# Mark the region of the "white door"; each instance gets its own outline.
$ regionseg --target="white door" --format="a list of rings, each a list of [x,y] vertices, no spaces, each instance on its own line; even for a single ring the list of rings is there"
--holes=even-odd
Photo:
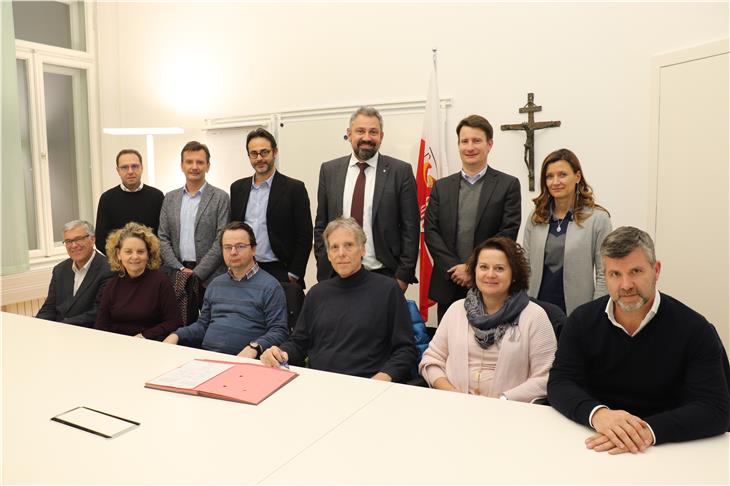
[[[678,299],[702,314],[717,327],[726,347],[730,348],[729,306],[730,292],[728,283],[729,245],[728,169],[729,161],[729,66],[728,41],[661,56],[655,64],[656,166],[656,194],[654,219],[657,256],[663,263],[659,289]]]

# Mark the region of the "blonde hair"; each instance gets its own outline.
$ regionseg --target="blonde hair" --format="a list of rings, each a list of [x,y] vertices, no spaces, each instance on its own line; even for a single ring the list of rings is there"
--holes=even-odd
[[[350,217],[343,217],[341,216],[329,222],[323,233],[323,237],[326,248],[329,252],[329,236],[336,230],[342,228],[351,231],[354,235],[358,244],[364,248],[367,238],[362,228],[354,218]]]
[[[107,256],[111,270],[118,272],[121,276],[126,275],[126,270],[122,264],[118,256],[118,252],[127,238],[134,237],[144,241],[148,254],[148,259],[146,268],[153,270],[159,268],[161,264],[161,258],[159,241],[150,227],[134,222],[129,222],[124,227],[114,231],[108,236],[105,246]]]

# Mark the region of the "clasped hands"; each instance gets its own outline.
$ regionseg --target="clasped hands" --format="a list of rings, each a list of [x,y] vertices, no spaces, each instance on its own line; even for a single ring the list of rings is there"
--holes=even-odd
[[[599,452],[607,452],[612,455],[628,452],[635,453],[644,451],[653,444],[653,435],[647,423],[642,419],[622,410],[612,410],[608,408],[601,408],[593,414],[592,423],[596,433],[590,436],[585,442],[587,448]]]
[[[471,284],[471,277],[467,270],[466,264],[458,264],[446,270],[450,275],[451,280],[458,285],[464,287],[469,287]]]

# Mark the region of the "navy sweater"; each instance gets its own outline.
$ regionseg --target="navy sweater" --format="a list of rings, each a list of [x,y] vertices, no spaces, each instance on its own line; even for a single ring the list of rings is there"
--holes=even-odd
[[[548,397],[551,405],[567,417],[586,426],[593,408],[602,403],[612,409],[622,409],[645,420],[655,433],[657,443],[683,441],[711,436],[726,432],[730,421],[728,384],[723,368],[724,350],[714,327],[702,316],[680,302],[662,293],[658,312],[647,325],[632,337],[612,324],[605,313],[608,295],[578,307],[570,316],[561,334],[555,359],[548,383]]]
[[[369,378],[381,371],[387,373],[395,381],[404,381],[410,378],[412,369],[416,366],[417,352],[414,342],[412,324],[405,299],[395,279],[372,273],[363,268],[348,278],[335,277],[316,284],[307,294],[298,320],[290,340],[280,347],[289,354],[290,363],[299,365],[308,355],[311,368]]]

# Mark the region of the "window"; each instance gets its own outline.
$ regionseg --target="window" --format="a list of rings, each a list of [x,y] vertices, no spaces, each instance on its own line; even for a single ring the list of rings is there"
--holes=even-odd
[[[83,2],[41,1],[13,1],[13,19],[16,39],[64,48],[85,51],[86,47],[85,24],[85,10]]]
[[[94,182],[99,176],[99,168],[93,147],[98,147],[98,130],[91,115],[96,104],[94,85],[95,63],[93,52],[86,52],[86,17],[91,9],[78,2],[13,2],[13,12],[16,31],[16,48],[22,149],[29,247],[31,262],[67,254],[61,243],[63,224],[74,219],[83,219],[94,222],[93,207]]]

